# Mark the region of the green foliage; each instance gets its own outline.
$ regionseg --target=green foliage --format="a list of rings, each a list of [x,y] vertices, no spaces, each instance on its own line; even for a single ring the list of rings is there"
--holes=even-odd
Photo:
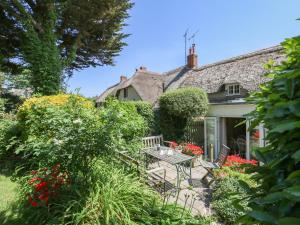
[[[17,136],[17,132],[16,121],[13,120],[8,118],[1,118],[0,121],[0,159],[3,159],[8,156],[12,154],[13,150],[11,149],[15,138]]]
[[[0,72],[0,94],[2,94],[3,85],[5,80],[5,76],[4,73]]]
[[[15,114],[16,113],[19,106],[24,102],[24,98],[13,94],[11,93],[5,92],[7,93],[3,93],[1,96],[5,101],[5,112],[7,113],[11,113]]]
[[[1,118],[4,113],[5,111],[5,99],[1,98],[0,98],[0,116]]]
[[[125,101],[124,104],[133,104],[135,107],[139,115],[142,116],[146,123],[146,125],[148,128],[147,132],[149,133],[147,134],[151,134],[155,132],[155,128],[156,126],[154,114],[153,108],[151,104],[147,102],[141,101]]]
[[[30,84],[31,75],[31,71],[29,70],[25,70],[21,72],[23,73],[17,74],[5,74],[5,76],[6,86],[10,89],[14,88],[17,89],[21,89],[25,90],[31,87]]]
[[[196,116],[202,116],[206,115],[208,108],[208,101],[206,93],[202,90],[198,88],[189,87],[187,88],[182,88],[164,93],[159,100],[160,108],[165,111],[170,115],[174,116],[178,116],[184,118],[190,118]]]
[[[57,96],[50,97],[48,104],[43,101],[38,101],[45,97],[30,99],[23,104],[18,114],[19,123],[22,130],[22,138],[21,143],[16,150],[16,153],[21,155],[26,159],[30,167],[36,169],[43,167],[51,167],[58,163],[62,164],[62,170],[68,172],[72,178],[76,180],[80,175],[81,181],[85,181],[85,176],[88,172],[90,168],[94,158],[100,154],[102,150],[101,130],[102,124],[98,114],[94,108],[86,107],[86,102],[83,103],[81,98],[76,95],[70,95],[66,101],[63,95],[57,95],[61,98],[57,98]],[[61,99],[64,104],[55,104]],[[52,98],[54,103],[50,104]]]
[[[177,225],[200,225],[209,224],[209,219],[203,218],[196,219],[187,213],[181,213],[183,212],[182,208],[171,205],[163,206],[160,197],[152,190],[137,178],[130,174],[125,173],[124,170],[119,168],[114,164],[108,161],[110,159],[101,159],[94,167],[93,174],[94,178],[97,182],[91,185],[88,198],[84,201],[77,201],[68,211],[68,213],[64,216],[71,221],[76,221],[76,224],[109,224],[132,225],[136,224],[143,225]],[[75,212],[77,208],[79,211]]]
[[[227,224],[237,224],[237,220],[242,216],[246,214],[249,210],[248,204],[249,188],[247,184],[250,186],[254,186],[257,184],[251,179],[250,175],[241,173],[230,169],[230,168],[225,167],[218,171],[216,175],[220,177],[216,182],[213,192],[212,205],[217,214],[221,221]]]
[[[5,214],[6,218],[2,221],[0,214],[0,224],[38,224],[45,225],[62,224],[66,225],[99,224],[105,224],[132,225],[136,224],[153,225],[205,225],[211,222],[211,218],[194,218],[185,210],[180,207],[172,205],[165,205],[157,193],[144,184],[144,180],[130,173],[113,159],[112,152],[116,150],[128,150],[135,155],[141,146],[141,139],[145,131],[145,121],[138,113],[134,104],[125,104],[116,100],[110,100],[106,102],[104,107],[98,111],[78,96],[57,95],[30,99],[23,104],[18,115],[18,123],[22,130],[22,136],[17,151],[27,161],[23,166],[25,172],[19,173],[22,177],[18,179],[19,185],[19,197]],[[66,178],[56,195],[46,204],[41,204],[35,207],[30,205],[28,199],[28,193],[34,195],[37,191],[37,184],[41,184],[39,179],[31,180],[38,177],[48,182],[49,188],[59,178]],[[59,168],[59,173],[53,176],[55,168]],[[43,201],[37,194],[35,199]],[[38,171],[29,171],[34,169]]]
[[[169,139],[174,139],[179,140],[183,139],[184,131],[188,121],[194,117],[199,116],[205,116],[208,110],[208,99],[206,94],[202,89],[189,87],[187,88],[182,88],[164,93],[159,100],[160,109],[159,110],[160,123],[160,127],[165,137]]]
[[[92,66],[113,65],[113,59],[121,50],[124,45],[123,39],[129,35],[121,33],[124,25],[124,21],[128,16],[127,10],[131,8],[133,4],[128,0],[122,0],[118,1],[110,0],[96,0],[86,1],[82,0],[62,1],[15,1],[3,0],[0,5],[0,21],[1,25],[0,38],[0,63],[1,69],[14,74],[20,74],[24,70],[30,70],[30,84],[33,88],[35,93],[39,93],[47,95],[56,94],[62,89],[62,84],[66,74],[70,76],[73,69],[80,69]]]
[[[0,220],[1,224],[7,225],[18,224],[44,224],[51,225],[55,224],[74,225],[88,224],[99,225],[103,224],[108,225],[116,224],[121,225],[182,225],[211,225],[212,219],[208,217],[198,217],[194,218],[180,207],[172,205],[164,205],[158,194],[143,183],[136,177],[131,174],[127,174],[123,169],[111,161],[110,157],[98,159],[93,165],[93,168],[88,176],[91,177],[90,182],[85,188],[71,185],[60,194],[57,202],[47,207],[30,207],[23,197],[23,201],[17,205],[12,205],[11,213],[6,218],[4,222]]]
[[[144,136],[147,129],[147,125],[144,120],[142,116],[139,115],[134,105],[132,104],[125,104],[117,100],[111,99],[106,101],[104,107],[100,109],[100,118],[103,123],[102,131],[103,133],[103,148],[109,152],[111,152],[116,150],[123,151],[125,150],[130,152],[134,155],[137,155],[139,150],[142,146],[141,139]]]
[[[269,145],[254,152],[257,157],[264,164],[257,168],[256,180],[260,181],[261,185],[256,189],[252,197],[251,212],[243,220],[244,223],[251,224],[300,224],[300,200],[299,196],[300,192],[300,152],[299,148],[300,144],[300,61],[300,36],[289,39],[282,43],[288,58],[278,66],[270,64],[267,67],[272,70],[268,76],[274,79],[262,86],[260,91],[253,94],[249,101],[256,104],[256,111],[251,115],[253,127],[262,121],[268,130],[266,140]]]

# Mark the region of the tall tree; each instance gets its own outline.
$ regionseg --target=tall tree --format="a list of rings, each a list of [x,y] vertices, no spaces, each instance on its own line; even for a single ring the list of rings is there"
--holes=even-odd
[[[73,70],[77,70],[91,66],[113,65],[113,59],[122,49],[126,44],[122,41],[128,35],[121,32],[124,25],[124,21],[128,16],[128,11],[132,6],[131,0],[0,0],[0,66],[2,71],[8,72],[14,74],[20,74],[25,68],[31,71],[30,81],[35,93],[39,93],[47,95],[57,93],[60,89],[63,81],[66,76],[71,76]]]

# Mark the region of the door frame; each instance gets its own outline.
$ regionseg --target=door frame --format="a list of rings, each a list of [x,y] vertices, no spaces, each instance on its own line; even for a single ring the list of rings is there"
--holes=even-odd
[[[207,159],[208,155],[208,151],[209,151],[207,144],[207,119],[213,119],[215,124],[215,128],[214,132],[215,136],[214,145],[214,157],[213,159],[215,160],[219,152],[220,141],[219,134],[220,136],[219,132],[220,128],[219,130],[220,122],[219,117],[205,117],[204,120],[204,140],[205,156]]]

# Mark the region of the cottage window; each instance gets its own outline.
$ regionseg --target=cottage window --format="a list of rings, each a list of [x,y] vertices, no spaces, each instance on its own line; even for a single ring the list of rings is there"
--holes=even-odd
[[[231,85],[227,85],[227,95],[239,95],[240,93],[240,85],[238,84],[229,84]]]
[[[124,98],[127,98],[128,96],[128,89],[126,88],[125,87],[123,91],[124,93]]]

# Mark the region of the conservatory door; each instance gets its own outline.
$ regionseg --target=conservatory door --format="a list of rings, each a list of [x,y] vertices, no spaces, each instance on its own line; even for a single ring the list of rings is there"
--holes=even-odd
[[[217,158],[219,150],[218,147],[218,139],[219,141],[218,134],[218,124],[219,118],[215,117],[206,117],[204,123],[204,127],[205,133],[204,131],[205,145],[205,155],[208,160],[214,160]]]
[[[250,127],[250,123],[251,122],[247,121],[247,147],[246,158],[249,159],[253,158],[254,157],[252,154],[252,150],[259,147],[263,147],[267,144],[265,140],[266,130],[263,125],[264,124],[258,124],[260,125],[250,130],[249,127]]]

